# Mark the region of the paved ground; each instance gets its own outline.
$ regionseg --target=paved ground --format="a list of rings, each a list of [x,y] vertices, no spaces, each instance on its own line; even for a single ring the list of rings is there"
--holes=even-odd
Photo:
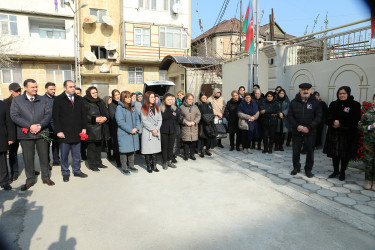
[[[141,166],[139,173],[124,177],[118,169],[111,165],[98,173],[90,172],[83,166],[84,171],[90,176],[86,179],[79,179],[72,177],[70,183],[63,183],[58,166],[51,171],[57,186],[49,187],[39,181],[31,190],[23,193],[19,190],[25,179],[24,173],[13,185],[16,189],[10,192],[0,191],[0,232],[4,234],[10,249],[196,249],[375,249],[375,237],[327,215],[327,211],[321,212],[298,195],[307,195],[294,186],[289,186],[259,172],[260,167],[249,167],[250,156],[235,158],[238,153],[225,150],[216,150],[214,156],[186,162],[179,158],[178,168],[149,174]],[[281,157],[277,155],[265,157],[264,166],[273,165],[271,158],[289,160],[286,153]],[[143,162],[142,158],[138,158],[138,164]],[[288,193],[285,188],[292,190]]]

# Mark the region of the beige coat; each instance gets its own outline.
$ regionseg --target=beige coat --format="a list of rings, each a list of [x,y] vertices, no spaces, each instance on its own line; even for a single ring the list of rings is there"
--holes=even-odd
[[[201,114],[198,107],[196,105],[188,106],[184,103],[184,104],[180,106],[182,117],[183,115],[183,123],[181,127],[181,137],[182,141],[197,141],[198,139],[198,124],[201,118]],[[187,122],[192,122],[192,121],[196,124],[193,126],[186,126]]]
[[[216,99],[214,96],[219,92],[221,92],[221,90],[217,88],[215,88],[212,96],[208,98],[208,103],[209,101],[212,105],[215,116],[218,116],[218,114],[223,114],[225,109],[226,104],[223,97],[222,96]]]
[[[246,121],[250,119],[251,116],[241,112],[238,113],[239,121],[238,123],[239,129],[244,130],[249,130],[249,127]],[[254,117],[256,121],[259,117],[259,110],[254,116]]]

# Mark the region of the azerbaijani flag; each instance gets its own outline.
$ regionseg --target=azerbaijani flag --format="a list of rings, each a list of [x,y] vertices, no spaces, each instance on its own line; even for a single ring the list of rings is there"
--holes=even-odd
[[[371,10],[371,38],[375,38],[375,17],[373,12]]]
[[[253,18],[253,8],[251,0],[249,0],[249,4],[247,10],[244,22],[242,29],[243,29],[244,33],[246,33],[246,38],[245,51],[250,53],[253,54],[254,54],[254,30],[253,25],[254,27]],[[249,14],[250,16],[250,24],[249,21]]]

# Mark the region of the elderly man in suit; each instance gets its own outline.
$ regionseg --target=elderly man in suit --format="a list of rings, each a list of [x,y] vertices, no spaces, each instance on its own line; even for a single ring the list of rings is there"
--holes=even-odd
[[[80,159],[81,155],[81,147],[80,134],[86,134],[87,121],[86,120],[86,111],[83,98],[75,94],[75,86],[73,81],[69,80],[64,82],[64,92],[55,98],[53,108],[53,120],[59,143],[60,143],[61,161],[61,170],[64,182],[69,182],[70,173],[68,159],[69,152],[71,152],[72,158],[73,159],[72,166],[74,176],[84,178],[88,176],[81,171]]]
[[[25,93],[13,99],[10,112],[11,118],[17,127],[17,138],[20,142],[22,149],[25,166],[25,171],[27,179],[25,185],[20,189],[23,191],[27,190],[33,186],[36,182],[34,161],[35,149],[36,147],[38,153],[43,183],[51,186],[56,184],[50,179],[50,176],[48,158],[48,153],[49,143],[43,138],[42,133],[46,138],[49,133],[48,126],[51,120],[51,109],[47,99],[43,96],[37,95],[38,86],[35,80],[31,79],[24,80]]]

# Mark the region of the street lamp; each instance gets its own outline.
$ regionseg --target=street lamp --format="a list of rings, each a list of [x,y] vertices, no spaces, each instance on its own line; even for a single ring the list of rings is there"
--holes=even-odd
[[[74,48],[75,66],[75,80],[77,83],[78,79],[78,57],[77,52],[78,48],[77,37],[78,29],[76,24],[77,20],[77,13],[80,9],[85,7],[89,5],[87,3],[83,3],[78,9],[74,10],[71,5],[70,1],[65,1],[64,4],[69,7],[72,11],[74,15],[74,26],[73,24],[74,32]],[[81,87],[81,81],[79,81],[79,87]]]

